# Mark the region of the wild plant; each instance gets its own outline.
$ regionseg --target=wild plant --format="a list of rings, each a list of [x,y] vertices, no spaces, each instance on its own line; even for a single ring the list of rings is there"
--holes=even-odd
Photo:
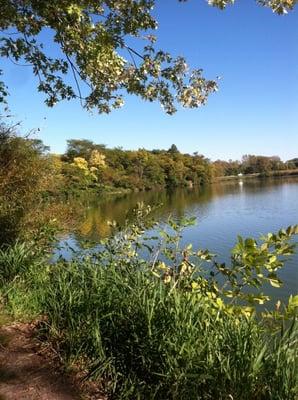
[[[136,222],[112,237],[102,242],[100,248],[85,255],[80,254],[69,261],[61,260],[56,263],[33,267],[23,280],[14,283],[10,298],[15,307],[19,306],[17,299],[22,298],[22,310],[33,310],[43,316],[42,333],[51,341],[59,355],[70,365],[78,367],[85,371],[85,378],[102,382],[108,395],[114,399],[167,400],[222,400],[226,399],[243,400],[295,400],[297,395],[298,373],[298,327],[295,317],[298,307],[298,296],[292,296],[287,306],[278,305],[274,312],[256,315],[256,306],[269,300],[261,291],[264,281],[279,287],[282,283],[278,275],[286,257],[293,253],[295,246],[294,238],[298,231],[297,226],[268,235],[259,240],[238,238],[229,265],[221,263],[208,250],[194,250],[192,246],[181,247],[182,231],[195,221],[191,219],[171,220],[156,234],[159,227],[144,219],[141,205],[137,211]],[[150,209],[145,209],[145,213],[150,214]]]
[[[125,399],[233,399],[246,400],[285,399],[294,400],[296,395],[298,371],[297,358],[297,344],[298,328],[294,316],[297,312],[297,296],[292,297],[285,312],[267,314],[265,319],[255,315],[255,305],[264,303],[268,298],[260,290],[264,281],[276,286],[282,285],[277,271],[282,267],[284,259],[293,253],[295,245],[292,240],[297,231],[297,227],[290,227],[275,234],[264,237],[259,241],[240,238],[232,253],[230,266],[218,262],[216,257],[206,250],[194,251],[190,245],[181,249],[180,243],[183,229],[193,223],[194,220],[170,221],[158,236],[146,235],[148,227],[140,212],[140,221],[103,242],[100,251],[76,258],[69,262],[61,261],[51,267],[44,282],[45,289],[39,292],[41,308],[48,317],[44,330],[52,339],[59,351],[69,363],[83,365],[86,372],[86,379],[102,380],[110,398]],[[281,328],[286,317],[293,321],[288,328]],[[246,290],[253,287],[253,293]]]

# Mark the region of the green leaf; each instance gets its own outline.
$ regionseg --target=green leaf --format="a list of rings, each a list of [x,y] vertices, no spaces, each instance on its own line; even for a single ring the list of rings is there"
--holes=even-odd
[[[272,286],[278,288],[282,286],[282,281],[281,281],[278,279],[269,279],[269,281],[271,285]]]

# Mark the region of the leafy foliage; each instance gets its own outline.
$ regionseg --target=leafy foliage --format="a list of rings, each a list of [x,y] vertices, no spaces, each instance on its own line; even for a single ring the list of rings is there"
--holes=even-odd
[[[190,245],[180,251],[180,241],[182,237],[182,230],[187,226],[194,223],[193,219],[184,219],[179,222],[169,220],[170,230],[166,229],[161,232],[161,240],[158,246],[158,252],[154,253],[154,249],[149,250],[154,254],[154,262],[153,271],[156,276],[162,278],[164,282],[174,287],[179,286],[208,297],[215,307],[221,309],[226,306],[227,312],[238,309],[234,305],[245,304],[249,306],[257,304],[263,304],[270,298],[259,291],[267,281],[274,287],[280,287],[282,283],[278,276],[278,270],[283,266],[285,258],[293,254],[296,244],[291,241],[292,237],[298,234],[298,226],[290,226],[287,230],[282,229],[277,234],[269,234],[259,242],[251,238],[244,239],[239,236],[237,244],[232,250],[231,261],[230,265],[218,262],[217,257],[207,250],[194,251]],[[239,310],[248,313],[254,310],[248,307]],[[248,291],[247,288],[256,288],[258,291]],[[226,301],[230,298],[231,302]],[[202,270],[202,262],[204,267]]]
[[[36,206],[39,201],[39,196],[46,187],[49,182],[47,179],[48,174],[47,169],[48,166],[44,152],[48,149],[43,146],[42,142],[36,139],[24,138],[17,135],[14,127],[10,127],[2,124],[0,127],[0,223],[1,227],[0,240],[0,244],[12,241],[17,237],[27,210],[34,198]]]
[[[0,131],[0,247],[12,244],[18,239],[24,239],[27,234],[35,236],[39,231],[39,237],[46,241],[46,236],[55,231],[56,220],[62,213],[67,214],[66,210],[67,204],[60,205],[58,201],[50,207],[44,207],[46,197],[53,194],[57,195],[65,185],[64,178],[61,174],[61,168],[60,161],[54,156],[48,154],[49,148],[43,144],[41,140],[32,137],[32,135],[20,136],[17,132],[17,126],[9,126],[1,123]],[[47,233],[44,232],[48,229]]]
[[[275,13],[280,14],[286,14],[288,11],[293,10],[294,6],[297,4],[297,0],[257,0],[257,4],[258,3],[263,6],[270,7]],[[218,8],[223,9],[227,6],[235,3],[235,0],[208,0],[208,3],[213,6],[220,7]],[[188,1],[186,0],[179,0],[182,1]]]
[[[123,105],[123,91],[150,101],[158,100],[168,114],[174,114],[177,102],[185,107],[192,108],[205,104],[209,94],[217,90],[217,82],[204,78],[201,68],[190,71],[185,59],[181,57],[175,58],[165,51],[156,49],[155,45],[156,37],[152,34],[157,27],[157,22],[152,13],[155,4],[155,0],[116,0],[110,1],[54,0],[50,2],[29,0],[24,1],[14,0],[2,0],[1,7],[0,28],[3,35],[0,39],[0,55],[9,59],[16,64],[24,63],[32,68],[33,73],[38,79],[38,90],[46,94],[46,104],[51,107],[60,100],[78,98],[86,109],[96,108],[100,112],[106,113]],[[280,14],[294,8],[297,0],[259,0],[260,4],[271,7],[274,11]],[[51,58],[40,37],[41,33],[49,29],[53,41],[61,51],[61,57]],[[233,0],[210,0],[208,3],[221,9],[234,2]],[[145,40],[143,51],[130,47],[131,39],[138,42]],[[7,94],[5,84],[0,82],[0,101],[4,101]],[[73,82],[65,77],[71,73]],[[80,88],[83,81],[85,88]]]
[[[70,187],[77,180],[77,184],[83,187],[87,184],[86,177],[94,178],[88,181],[90,186],[94,186],[95,181],[99,185],[116,187],[135,190],[146,190],[155,187],[167,187],[201,185],[208,183],[211,179],[211,167],[208,159],[201,155],[196,154],[192,155],[180,153],[176,146],[172,145],[168,151],[164,150],[157,150],[149,151],[144,149],[140,149],[136,151],[123,150],[119,148],[110,149],[100,144],[96,144],[90,141],[84,140],[69,140],[66,153],[62,158],[64,161],[63,173],[70,179]],[[69,164],[81,165],[81,170],[85,170],[85,176],[77,169],[70,168]]]
[[[16,63],[21,59],[33,67],[33,72],[39,79],[38,89],[47,95],[46,103],[50,106],[63,99],[79,98],[86,109],[97,108],[99,112],[108,112],[123,105],[122,91],[135,94],[146,100],[159,100],[169,114],[175,112],[175,100],[187,107],[197,107],[205,102],[208,95],[216,89],[216,82],[204,79],[201,70],[195,70],[188,74],[188,67],[184,59],[180,57],[174,59],[169,53],[155,50],[153,44],[156,38],[150,33],[157,28],[157,23],[151,13],[154,4],[153,0],[139,1],[64,1],[53,1],[49,3],[30,1],[22,2],[5,0],[2,8],[3,12],[0,25],[7,35],[1,38],[1,55],[13,59]],[[38,36],[46,27],[53,31],[53,41],[59,45],[62,51],[61,58],[54,59],[47,56]],[[147,42],[142,53],[137,51],[127,44],[127,37],[144,38]],[[69,72],[73,74],[74,86],[61,77]],[[10,29],[16,29],[18,33],[16,37],[10,35]],[[86,90],[81,90],[80,81],[86,82]]]

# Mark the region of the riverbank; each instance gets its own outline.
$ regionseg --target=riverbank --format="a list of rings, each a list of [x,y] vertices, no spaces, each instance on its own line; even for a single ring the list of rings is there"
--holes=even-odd
[[[294,169],[288,170],[273,171],[271,171],[264,173],[243,174],[218,177],[212,179],[212,183],[216,183],[224,181],[244,180],[248,179],[257,178],[281,177],[285,177],[298,176],[298,168]]]
[[[156,238],[158,249],[143,238],[146,222],[140,217],[145,211],[140,209],[138,221],[124,231],[102,243],[102,251],[84,255],[80,253],[70,261],[61,260],[50,264],[43,252],[37,250],[35,243],[16,244],[0,252],[0,298],[5,310],[17,320],[39,320],[38,332],[43,344],[53,349],[67,371],[79,366],[84,381],[94,381],[103,388],[107,398],[117,400],[132,400],[219,399],[255,400],[295,399],[298,373],[296,360],[298,325],[294,322],[285,332],[282,325],[294,319],[298,298],[292,296],[285,308],[279,306],[272,314],[256,315],[255,305],[267,302],[261,290],[264,282],[269,282],[276,287],[281,284],[277,274],[282,264],[281,257],[293,252],[290,242],[298,231],[296,226],[261,239],[257,246],[252,246],[253,239],[239,239],[233,253],[239,262],[229,266],[215,262],[215,256],[207,251],[193,251],[191,246],[179,247],[181,231],[192,224],[193,220],[173,221],[163,231],[168,239],[162,248]],[[145,251],[157,255],[153,261],[142,257]],[[42,386],[38,369],[34,363],[33,375]],[[242,291],[242,286],[255,288],[253,292]],[[205,261],[209,261],[208,270],[202,271]],[[52,371],[42,375],[52,380]],[[10,362],[16,359],[9,352]],[[229,285],[219,285],[223,279]],[[16,352],[23,353],[19,346]],[[23,359],[24,354],[16,354]],[[243,305],[237,305],[238,299]]]
[[[187,189],[192,189],[201,188],[203,185],[194,185],[189,182],[185,183],[187,184],[176,186],[164,186],[158,185],[154,188],[141,190],[137,188],[134,189],[130,188],[124,188],[120,187],[116,188],[111,186],[104,186],[97,188],[92,188],[82,189],[74,191],[69,191],[65,193],[69,196],[75,196],[84,198],[90,196],[102,196],[100,197],[109,196],[118,196],[130,194],[135,193],[139,193],[155,191],[157,190],[160,191],[186,188]],[[228,181],[236,181],[254,179],[259,178],[264,179],[274,177],[289,177],[298,176],[298,168],[296,169],[286,170],[272,171],[264,173],[243,174],[239,175],[234,175],[215,177],[211,178],[209,183],[205,183],[204,187],[210,184],[223,182]]]
[[[215,177],[211,178],[210,183],[217,183],[227,181],[235,181],[252,179],[257,178],[262,178],[262,179],[274,177],[289,177],[298,176],[298,168],[294,169],[284,170],[269,171],[265,173],[260,173],[244,174],[234,175]],[[188,182],[186,184],[173,187],[162,186],[158,185],[157,187],[153,189],[145,190],[122,188],[121,187],[117,188],[107,186],[103,187],[99,190],[98,189],[90,190],[89,194],[112,195],[124,195],[132,193],[143,192],[147,192],[153,190],[165,190],[177,188],[186,188],[190,189],[198,187],[201,187],[201,185],[194,185]],[[85,191],[81,191],[82,195]],[[204,184],[208,186],[208,183]]]

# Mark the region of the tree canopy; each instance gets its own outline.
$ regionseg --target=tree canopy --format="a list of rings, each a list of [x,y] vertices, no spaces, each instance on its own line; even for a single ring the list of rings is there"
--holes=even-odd
[[[38,78],[38,90],[46,95],[46,104],[51,107],[61,100],[78,98],[86,109],[96,109],[102,113],[108,113],[113,109],[121,107],[124,103],[123,96],[127,93],[136,95],[145,100],[159,101],[168,114],[174,114],[178,103],[185,107],[195,108],[206,103],[209,94],[217,90],[216,80],[209,80],[204,77],[201,69],[190,70],[185,59],[181,57],[175,58],[164,50],[157,49],[155,45],[156,37],[152,34],[157,28],[157,22],[152,13],[156,0],[1,0],[0,31],[0,56],[9,59],[14,63],[31,67],[34,75]],[[297,4],[297,0],[256,0],[260,5],[269,7],[278,14],[286,13]],[[54,58],[40,36],[45,30],[53,43],[59,47],[62,55]],[[234,0],[208,0],[209,4],[223,9],[228,5],[234,3]],[[5,101],[8,94],[8,89],[4,82],[0,81],[0,103]],[[135,46],[130,46],[132,40]],[[184,2],[188,0],[178,0]]]

